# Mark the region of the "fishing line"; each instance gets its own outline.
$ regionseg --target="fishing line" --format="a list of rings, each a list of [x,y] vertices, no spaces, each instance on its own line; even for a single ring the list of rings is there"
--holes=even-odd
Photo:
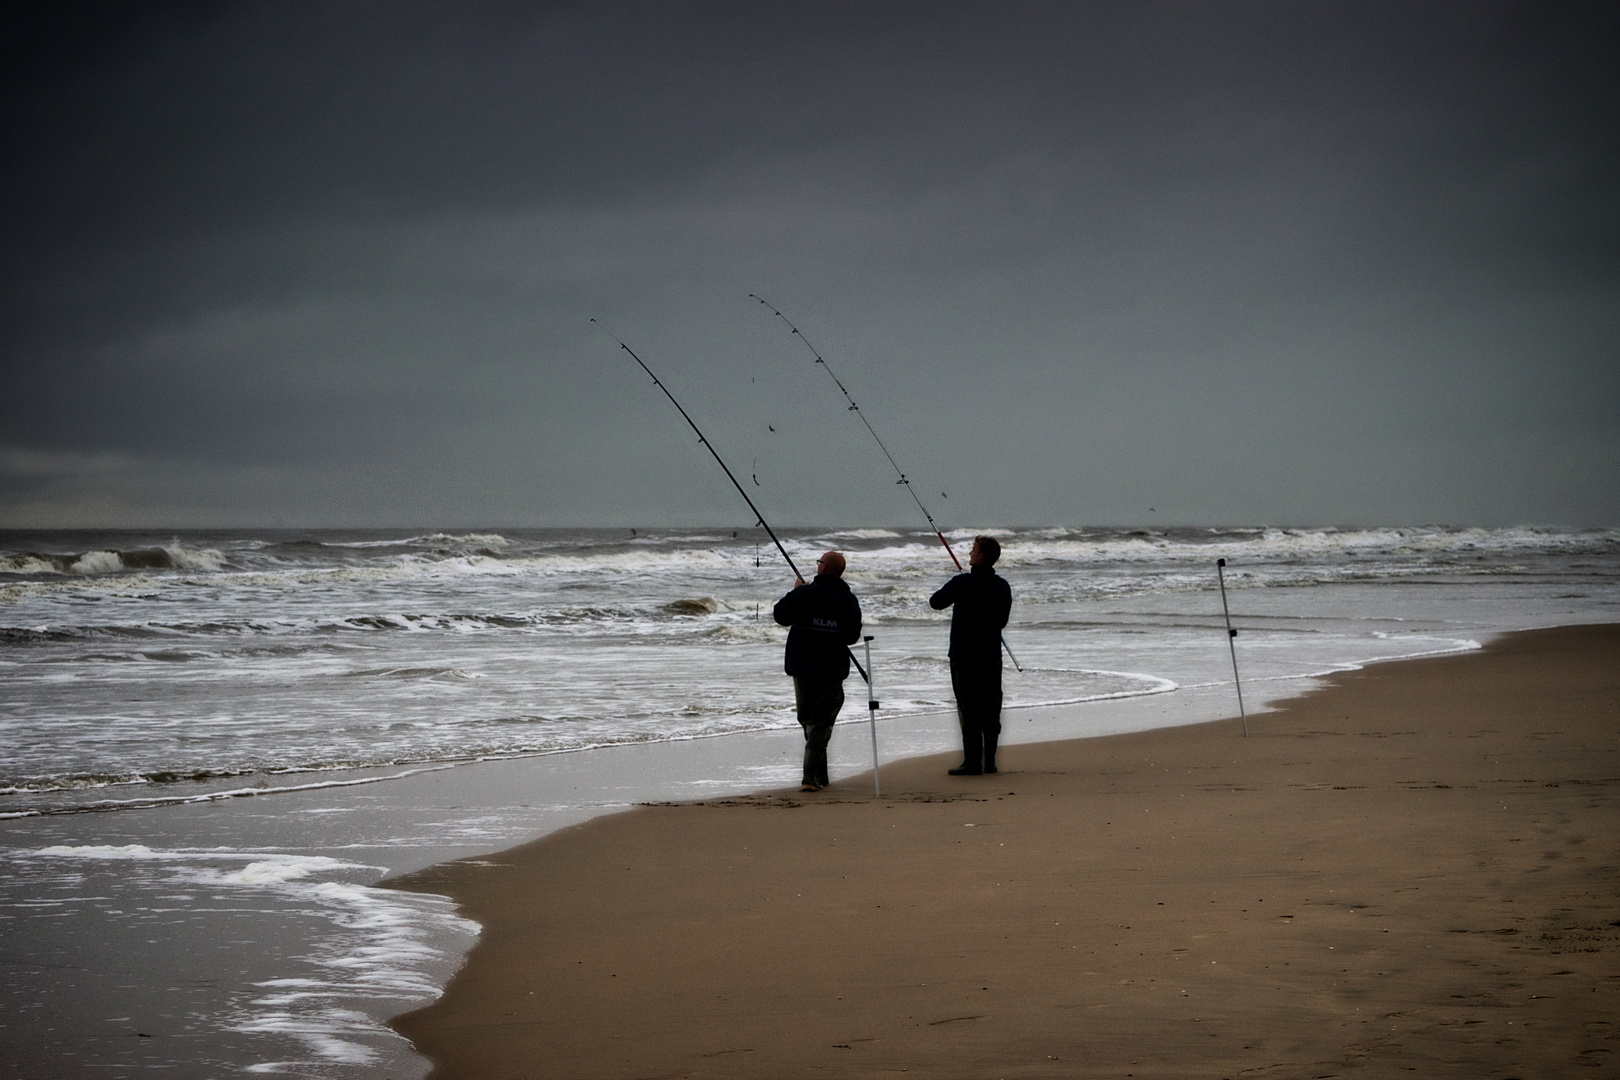
[[[789,328],[792,334],[800,339],[815,358],[815,362],[823,367],[842,393],[848,403],[848,411],[855,412],[878,445],[898,476],[897,485],[904,486],[950,556],[958,571],[964,569],[953,549],[918,496],[909,479],[841,381],[832,370],[823,357],[786,315],[757,294],[749,293],[750,297],[761,303]]]
[[[918,495],[911,482],[842,382],[836,375],[820,353],[785,314],[756,293],[748,295],[763,305],[801,341],[836,384],[848,403],[847,411],[854,412],[872,436],[897,474],[897,486],[904,486],[949,555],[958,572],[964,569],[953,548]],[[1024,671],[1003,636],[1000,641],[1019,672]],[[948,497],[942,491],[940,497]]]
[[[780,540],[759,511],[746,491],[709,441],[684,408],[645,362],[623,341],[593,317],[589,320],[616,342],[647,373],[654,383],[677,409],[723,471],[754,514],[758,525],[764,528],[798,580],[805,580]],[[869,681],[866,670],[862,667],[852,651],[846,647],[852,661],[864,680]]]

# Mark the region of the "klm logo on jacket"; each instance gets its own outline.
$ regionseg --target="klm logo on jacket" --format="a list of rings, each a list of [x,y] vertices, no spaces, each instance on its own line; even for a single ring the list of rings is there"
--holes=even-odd
[[[790,627],[784,658],[784,668],[787,674],[796,678],[841,680],[847,677],[850,667],[849,645],[858,640],[862,623],[860,606],[844,581],[832,575],[818,575],[812,582],[791,591],[776,604],[773,613],[776,623]]]

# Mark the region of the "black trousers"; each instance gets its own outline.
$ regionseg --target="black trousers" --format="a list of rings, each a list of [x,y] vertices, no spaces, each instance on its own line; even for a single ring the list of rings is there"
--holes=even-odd
[[[845,697],[841,680],[806,679],[793,677],[797,716],[805,735],[805,747],[802,783],[825,786],[829,783],[827,749],[835,722],[844,703]]]
[[[953,691],[956,697],[964,748],[964,765],[969,768],[980,768],[994,763],[997,742],[1001,729],[1000,717],[1003,699],[1000,654],[992,660],[974,659],[951,659],[951,674]]]

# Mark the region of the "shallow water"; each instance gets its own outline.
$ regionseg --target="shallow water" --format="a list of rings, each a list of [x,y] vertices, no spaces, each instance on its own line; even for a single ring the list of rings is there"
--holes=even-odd
[[[48,811],[128,800],[171,799],[298,774],[303,782],[342,781],[349,770],[386,765],[441,763],[793,725],[770,608],[789,583],[783,565],[755,531],[730,533],[585,531],[423,535],[367,533],[0,534],[0,668],[8,698],[0,724],[0,814]],[[1412,628],[1372,610],[1348,612],[1340,624],[1255,621],[1275,589],[1499,580],[1578,592],[1613,576],[1615,534],[1515,530],[1186,530],[1167,533],[1053,529],[1009,533],[1002,569],[1018,586],[1010,643],[1026,669],[1009,690],[1009,704],[1028,706],[1164,691],[1174,683],[1225,677],[1207,651],[1217,557],[1230,560],[1229,584],[1254,637],[1246,644],[1257,675],[1279,654],[1283,671],[1408,649],[1413,642],[1373,645],[1377,632],[1411,638]],[[946,616],[927,609],[926,598],[953,571],[933,536],[871,529],[789,536],[789,551],[806,567],[823,547],[842,547],[885,668],[885,710],[894,716],[949,707],[948,671],[938,644]],[[1115,615],[1098,622],[1099,604],[1113,603],[1153,628],[1147,650]]]

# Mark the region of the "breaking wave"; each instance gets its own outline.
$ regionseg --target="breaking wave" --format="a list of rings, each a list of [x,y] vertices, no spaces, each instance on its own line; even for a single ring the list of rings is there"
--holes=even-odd
[[[70,554],[24,551],[0,557],[0,574],[98,576],[132,571],[173,570],[209,571],[222,569],[226,562],[220,551],[209,549],[191,549],[175,545],[127,549],[99,549]]]

